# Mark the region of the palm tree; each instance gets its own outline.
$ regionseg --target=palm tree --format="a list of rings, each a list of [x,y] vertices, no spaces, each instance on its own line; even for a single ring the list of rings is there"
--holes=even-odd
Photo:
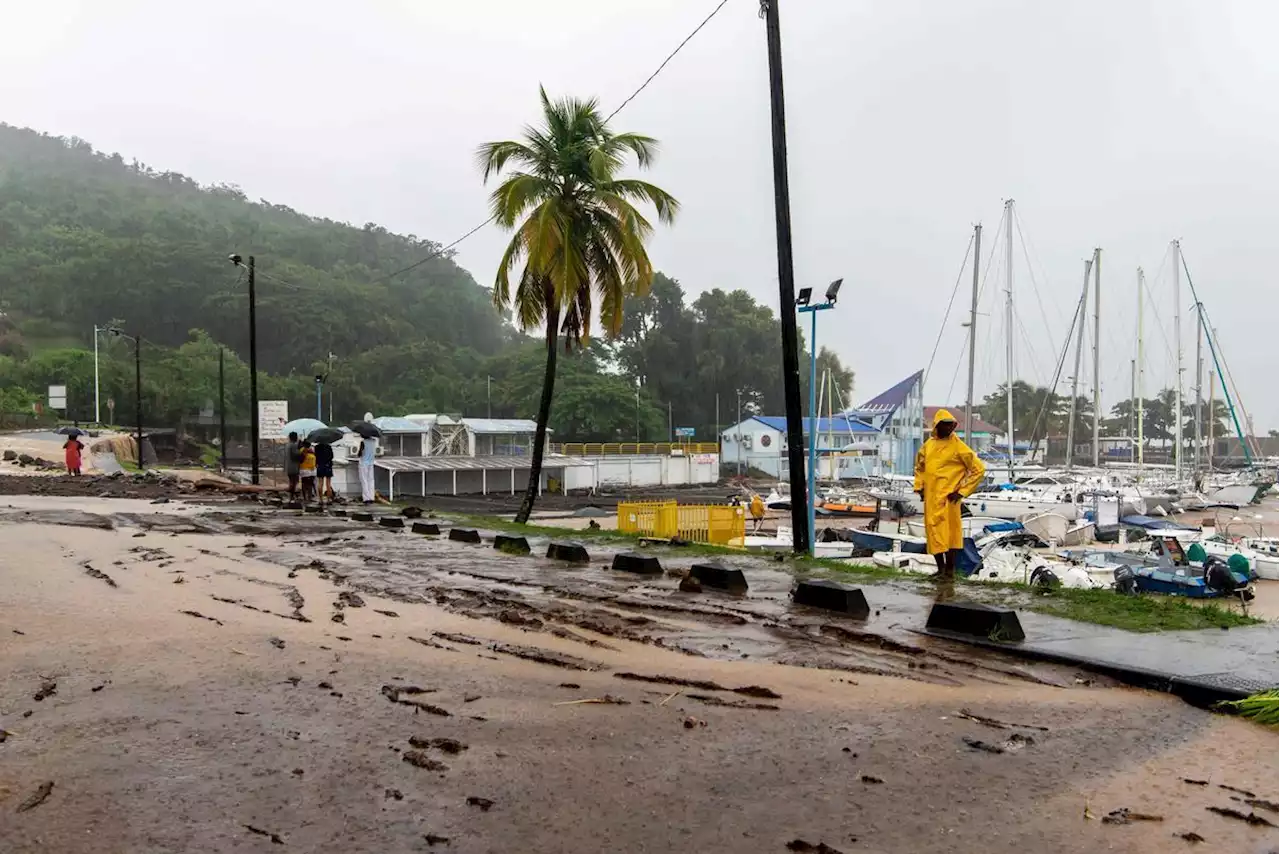
[[[624,298],[646,294],[654,274],[644,245],[653,228],[631,202],[649,202],[663,223],[673,222],[679,202],[652,183],[617,176],[629,154],[644,168],[651,164],[658,148],[655,139],[635,133],[612,133],[595,102],[568,98],[552,101],[541,87],[542,125],[526,127],[522,140],[490,142],[479,147],[478,159],[485,181],[512,166],[490,197],[494,221],[514,234],[499,263],[492,301],[501,312],[511,310],[520,329],[545,328],[546,363],[528,486],[515,521],[526,523],[537,495],[555,380],[558,339],[563,333],[566,352],[588,344],[593,315],[597,305],[601,322],[611,338],[622,330]],[[523,262],[514,290],[509,276]]]

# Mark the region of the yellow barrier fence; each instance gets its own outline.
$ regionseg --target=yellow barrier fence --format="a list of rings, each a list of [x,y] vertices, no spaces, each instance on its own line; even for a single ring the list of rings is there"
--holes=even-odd
[[[664,455],[679,454],[686,455],[719,453],[719,445],[714,442],[690,443],[568,443],[551,445],[551,452],[572,456]]]
[[[677,537],[692,542],[727,545],[736,540],[740,543],[745,534],[745,515],[743,507],[722,505],[680,505],[674,500],[656,502],[620,502],[617,507],[617,528],[622,532],[663,539]]]

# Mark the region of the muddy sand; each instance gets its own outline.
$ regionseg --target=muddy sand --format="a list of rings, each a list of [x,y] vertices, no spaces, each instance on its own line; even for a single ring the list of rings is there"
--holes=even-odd
[[[674,593],[674,579],[636,580],[600,567],[607,555],[573,569],[538,557],[519,557],[365,524],[222,505],[27,496],[0,503],[0,852],[447,851],[848,852],[1194,851],[1194,833],[1216,851],[1267,852],[1277,848],[1276,731],[1194,709],[1167,695],[1122,688],[1069,669],[1030,666],[910,637],[873,640],[836,616],[788,613],[769,595],[783,573],[752,568],[753,594],[744,600]]]

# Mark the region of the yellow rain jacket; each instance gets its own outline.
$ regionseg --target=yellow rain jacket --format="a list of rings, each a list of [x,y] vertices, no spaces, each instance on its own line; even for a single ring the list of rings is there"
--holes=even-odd
[[[956,420],[950,413],[944,409],[938,411],[934,421],[934,433],[923,445],[916,457],[914,489],[922,494],[928,553],[936,554],[963,547],[963,530],[961,524],[961,503],[948,501],[948,496],[954,492],[966,497],[975,490],[985,476],[985,465],[968,446],[953,433],[945,439],[937,438],[936,429],[940,422]]]

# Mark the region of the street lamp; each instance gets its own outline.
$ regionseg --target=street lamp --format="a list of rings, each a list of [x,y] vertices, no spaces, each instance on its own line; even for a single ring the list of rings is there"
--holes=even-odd
[[[259,484],[259,410],[257,375],[256,344],[255,256],[249,256],[247,269],[248,273],[249,343],[250,394],[251,398],[251,475],[253,484]],[[230,262],[236,267],[244,267],[242,256],[233,253],[229,257]]]
[[[145,470],[143,444],[142,405],[140,348],[141,342],[140,336],[130,336],[117,327],[106,327],[103,331],[114,336],[128,339],[134,342],[135,356],[135,382],[136,430],[139,470]]]
[[[816,554],[815,525],[815,482],[817,429],[816,406],[816,357],[817,353],[816,324],[817,313],[835,307],[839,291],[843,280],[838,278],[827,287],[824,303],[811,304],[812,288],[801,288],[795,302],[799,314],[809,313],[811,320],[811,362],[809,400],[809,438],[807,508],[808,540],[811,555]]]

